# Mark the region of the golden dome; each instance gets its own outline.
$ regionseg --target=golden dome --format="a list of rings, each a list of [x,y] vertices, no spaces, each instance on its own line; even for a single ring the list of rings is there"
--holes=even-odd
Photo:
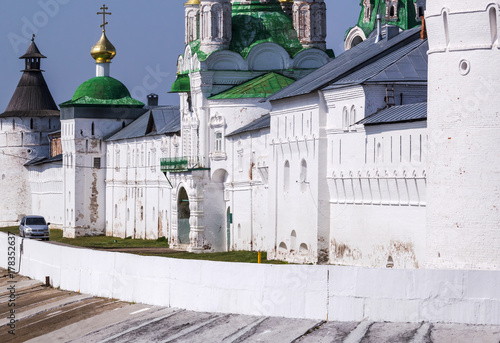
[[[103,32],[101,37],[99,41],[95,44],[91,50],[91,56],[95,59],[97,63],[109,63],[114,58],[116,54],[116,50],[112,43],[107,39],[105,32]]]
[[[200,0],[189,0],[183,5],[198,5],[202,4],[200,2]]]

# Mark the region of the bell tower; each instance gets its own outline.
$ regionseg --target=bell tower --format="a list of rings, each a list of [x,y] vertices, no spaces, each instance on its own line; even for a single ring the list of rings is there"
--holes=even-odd
[[[232,23],[232,5],[230,0],[200,0],[200,27],[201,49],[204,53],[209,54],[215,51],[229,49],[229,45],[231,41]]]
[[[326,51],[326,36],[327,32],[326,21],[326,5],[323,0],[315,0],[309,1],[295,0],[293,7],[293,18],[294,26],[297,32],[300,42],[304,48],[317,48]]]

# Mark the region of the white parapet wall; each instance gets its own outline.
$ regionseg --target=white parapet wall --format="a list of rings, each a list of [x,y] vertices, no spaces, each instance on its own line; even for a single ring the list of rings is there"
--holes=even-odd
[[[76,248],[29,240],[22,240],[16,236],[15,249],[17,261],[16,269],[23,275],[42,281],[49,275],[53,287],[132,302],[202,311],[324,320],[347,321],[358,321],[365,320],[399,322],[419,322],[424,321],[473,324],[500,325],[500,271],[371,269],[354,267],[328,266],[269,265],[230,263],[149,257]],[[6,234],[0,233],[0,267],[7,268],[7,253],[9,242]]]

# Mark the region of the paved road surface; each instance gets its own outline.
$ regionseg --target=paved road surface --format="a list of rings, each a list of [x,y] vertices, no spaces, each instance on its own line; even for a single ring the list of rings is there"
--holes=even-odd
[[[367,322],[355,323],[325,322],[309,320],[299,320],[226,314],[202,313],[130,303],[96,297],[44,287],[41,283],[18,276],[13,280],[9,279],[5,270],[0,269],[0,342],[35,342],[39,343],[72,342],[90,343],[95,342],[129,342],[138,343],[142,342],[237,343],[241,342],[304,343],[359,342],[363,343],[406,342],[500,343],[500,327],[439,324],[377,323]],[[10,285],[9,281],[16,281],[15,305],[16,325],[15,336],[8,333]]]

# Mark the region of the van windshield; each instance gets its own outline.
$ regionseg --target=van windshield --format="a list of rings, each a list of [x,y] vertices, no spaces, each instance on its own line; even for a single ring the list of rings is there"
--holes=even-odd
[[[44,219],[42,218],[27,218],[26,221],[26,225],[46,225],[46,223]]]

